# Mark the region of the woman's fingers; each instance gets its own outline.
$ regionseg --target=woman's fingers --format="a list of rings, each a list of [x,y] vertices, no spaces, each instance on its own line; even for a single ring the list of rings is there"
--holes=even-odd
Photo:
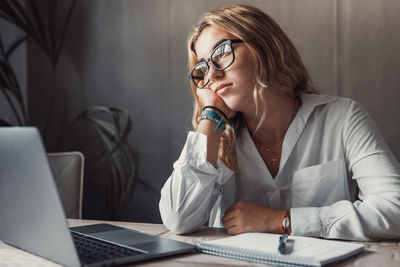
[[[236,112],[230,109],[226,104],[221,97],[217,95],[210,89],[205,88],[201,89],[197,88],[196,92],[202,105],[205,106],[214,106],[218,108],[224,112],[228,117],[228,118],[232,118],[235,116]]]
[[[272,209],[266,207],[243,201],[239,201],[227,209],[222,219],[223,224],[225,228],[229,234],[235,234],[247,232],[262,232],[279,233],[281,230],[281,224],[283,216],[285,211]]]

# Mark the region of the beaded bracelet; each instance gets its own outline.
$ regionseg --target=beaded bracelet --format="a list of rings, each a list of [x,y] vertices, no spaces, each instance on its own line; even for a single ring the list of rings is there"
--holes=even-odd
[[[222,117],[223,116],[228,122],[229,120],[225,113],[220,109],[214,106],[208,105],[209,106],[205,106],[202,108],[202,112],[203,111],[208,108],[210,108],[216,110],[220,113],[221,113]]]
[[[206,110],[202,112],[200,116],[197,120],[199,123],[202,119],[206,119],[211,120],[217,123],[217,127],[213,130],[217,131],[220,127],[224,133],[225,129],[226,131],[226,126],[227,122],[218,114],[215,112],[207,110]]]
[[[214,106],[209,105],[202,107],[202,112],[203,112],[208,108],[209,108],[213,109],[217,111],[223,116],[225,120],[225,124],[229,124],[233,131],[235,131],[233,124],[232,124],[224,112],[220,109]]]

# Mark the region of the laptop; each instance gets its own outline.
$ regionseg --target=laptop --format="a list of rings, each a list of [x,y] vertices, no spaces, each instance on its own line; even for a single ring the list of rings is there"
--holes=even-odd
[[[6,243],[60,264],[68,266],[100,266],[121,265],[151,259],[196,251],[194,246],[186,243],[150,235],[136,231],[107,224],[99,224],[69,228],[64,213],[38,130],[33,127],[0,127],[0,240]]]

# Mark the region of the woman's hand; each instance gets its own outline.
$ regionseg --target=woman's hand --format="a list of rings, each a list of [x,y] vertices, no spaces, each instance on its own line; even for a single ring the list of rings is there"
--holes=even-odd
[[[210,89],[206,88],[201,89],[197,88],[197,95],[202,105],[205,106],[209,105],[214,106],[222,110],[230,120],[232,118],[235,116],[236,112],[230,109],[221,98]]]
[[[222,219],[223,224],[228,234],[233,235],[239,234],[247,232],[260,232],[277,233],[281,233],[282,222],[285,214],[285,210],[279,210],[271,209],[266,207],[243,201],[240,201],[235,204],[226,210],[225,214]]]

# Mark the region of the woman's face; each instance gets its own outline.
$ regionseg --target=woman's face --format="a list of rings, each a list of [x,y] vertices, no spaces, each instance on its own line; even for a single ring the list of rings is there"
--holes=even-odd
[[[211,63],[208,63],[210,68],[209,72],[205,79],[210,79],[210,81],[204,89],[209,89],[216,93],[232,111],[249,112],[253,111],[255,106],[253,96],[253,92],[255,85],[255,61],[254,57],[244,43],[233,43],[232,46],[235,56],[234,63],[226,69],[220,71],[215,69]],[[217,43],[222,40],[232,39],[236,39],[238,38],[223,30],[221,30],[212,26],[208,26],[203,29],[195,45],[196,54],[199,61],[206,60],[209,58]]]

